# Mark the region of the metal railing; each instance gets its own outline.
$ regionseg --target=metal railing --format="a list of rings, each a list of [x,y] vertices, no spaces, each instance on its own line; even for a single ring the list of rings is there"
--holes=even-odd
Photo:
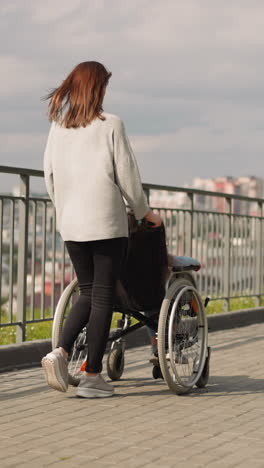
[[[170,253],[177,255],[188,255],[196,258],[202,263],[202,268],[196,275],[198,288],[202,295],[209,295],[212,300],[224,300],[225,311],[230,309],[230,299],[249,297],[255,298],[255,306],[259,306],[261,298],[264,293],[264,268],[263,245],[264,237],[263,199],[239,195],[205,191],[201,190],[145,184],[145,187],[149,194],[150,206],[158,209],[162,216],[166,227],[168,246]],[[183,208],[164,208],[156,207],[151,198],[153,190],[184,193],[186,200]]]
[[[20,186],[20,194],[16,196],[4,194],[0,194],[0,297],[1,301],[0,322],[0,327],[16,326],[16,342],[19,343],[25,340],[26,324],[52,320],[56,303],[65,286],[74,277],[74,271],[63,242],[59,234],[56,230],[56,215],[55,210],[49,198],[30,195],[30,177],[44,177],[43,171],[25,169],[0,166],[0,173],[16,174],[19,178]]]
[[[193,189],[147,184],[143,184],[151,206],[159,211],[166,227],[167,240],[169,252],[176,255],[188,255],[199,259],[203,267],[197,274],[198,288],[203,295],[210,295],[212,300],[223,299],[228,311],[230,299],[238,297],[254,297],[256,306],[260,304],[261,297],[264,293],[263,280],[264,271],[263,264],[263,221],[263,199]],[[30,178],[35,177],[44,178],[43,171],[0,166],[0,173],[15,174],[20,180],[20,195],[0,194],[0,296],[1,300],[0,327],[16,326],[16,343],[25,341],[26,324],[52,320],[56,304],[65,286],[74,277],[74,271],[63,242],[56,228],[56,212],[48,196],[30,196]]]

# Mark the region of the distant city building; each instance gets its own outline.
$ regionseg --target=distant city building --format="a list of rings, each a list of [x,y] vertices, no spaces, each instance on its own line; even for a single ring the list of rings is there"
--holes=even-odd
[[[254,176],[233,177],[227,176],[228,177],[205,178],[194,178],[189,187],[197,190],[240,195],[255,198],[263,198],[264,194],[264,180]],[[183,192],[176,192],[155,190],[151,190],[150,195],[150,202],[153,207],[160,208],[175,208],[180,209],[189,207],[188,195]],[[226,203],[225,198],[210,196],[201,193],[194,196],[194,203],[195,209],[209,211],[226,212]],[[258,206],[257,202],[249,202],[238,200],[234,200],[233,212],[237,214],[242,214],[258,215]]]
[[[164,191],[162,190],[151,190],[150,195],[150,203],[152,207],[157,208],[178,208],[183,207],[186,203],[186,194],[183,192]]]
[[[263,198],[264,194],[264,180],[253,176],[250,177],[240,177],[236,179],[235,184],[235,193],[239,195],[255,198]],[[235,213],[241,213],[241,212],[253,215],[258,215],[258,203],[249,203],[241,201],[235,201]]]

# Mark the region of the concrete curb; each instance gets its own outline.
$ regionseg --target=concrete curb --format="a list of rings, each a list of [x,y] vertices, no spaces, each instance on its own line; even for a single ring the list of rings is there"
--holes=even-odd
[[[51,351],[51,340],[44,339],[46,340],[38,340],[26,342],[20,345],[6,345],[0,346],[0,372],[14,370],[23,368],[28,367],[34,367],[39,366],[41,360],[44,355]]]
[[[40,366],[40,362],[43,356],[50,352],[52,348],[50,339],[46,339],[44,340],[38,340],[26,342],[20,345],[12,344],[14,345],[4,345],[0,346],[0,372],[12,371],[13,370]],[[142,346],[149,344],[149,340],[146,328],[144,327],[126,336],[126,348],[130,348]],[[108,352],[110,348],[109,344],[105,352]]]
[[[41,360],[44,355],[51,351],[51,340],[36,340],[34,341],[26,342],[21,345],[6,345],[0,346],[0,372],[9,371],[19,369],[39,366]],[[209,315],[208,318],[208,324],[209,332],[213,332],[223,330],[246,326],[256,323],[263,323],[264,319],[264,308],[262,307],[252,309],[247,309],[231,312]],[[149,344],[149,340],[146,328],[144,327],[126,336],[126,347],[129,348],[137,347]]]
[[[236,311],[217,314],[208,315],[208,324],[209,332],[211,332],[228,329],[246,326],[257,323],[264,323],[264,307],[258,307],[260,308],[238,310]]]

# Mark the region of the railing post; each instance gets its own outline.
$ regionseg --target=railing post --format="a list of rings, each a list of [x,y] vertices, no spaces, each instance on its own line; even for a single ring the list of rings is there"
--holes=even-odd
[[[225,230],[224,259],[224,287],[225,307],[225,311],[228,311],[230,307],[230,283],[231,275],[230,273],[231,263],[231,213],[232,211],[231,198],[227,197],[225,199],[226,204],[225,221],[224,220],[225,226]]]
[[[27,268],[28,246],[28,228],[29,206],[29,175],[20,175],[20,197],[23,197],[23,200],[19,200],[19,232],[18,255],[18,275],[17,298],[17,320],[19,323],[16,328],[16,342],[20,343],[25,340],[26,322],[26,310],[27,288]]]
[[[148,188],[144,188],[144,192],[146,196],[147,200],[148,205],[150,201],[150,189]]]
[[[3,232],[3,201],[4,200],[0,199],[0,317],[1,319],[1,315],[2,297],[2,250]]]
[[[255,303],[256,307],[260,307],[260,302],[262,283],[262,238],[263,234],[262,229],[262,218],[263,212],[262,207],[262,203],[260,200],[258,203],[257,217],[258,216],[257,224],[256,241],[256,294]]]
[[[56,211],[54,206],[52,204],[52,215],[50,219],[52,225],[51,229],[52,239],[52,283],[51,302],[51,314],[53,317],[55,310],[55,272],[56,252]]]
[[[192,248],[193,228],[193,216],[194,198],[194,194],[192,193],[188,193],[189,205],[190,212],[189,213],[187,227],[187,232],[186,241],[187,239],[186,246],[186,254],[190,256],[192,256]]]

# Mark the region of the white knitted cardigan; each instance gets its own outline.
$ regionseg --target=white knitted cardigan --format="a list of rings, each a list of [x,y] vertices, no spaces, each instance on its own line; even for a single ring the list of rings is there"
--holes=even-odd
[[[149,209],[142,186],[136,160],[127,137],[124,125],[121,119],[115,115],[104,113],[105,121],[97,118],[85,127],[73,128],[68,129],[52,121],[44,155],[44,172],[47,191],[56,209],[57,225],[63,240],[86,241],[128,236],[128,227],[125,200],[133,211],[137,219],[142,219]]]

